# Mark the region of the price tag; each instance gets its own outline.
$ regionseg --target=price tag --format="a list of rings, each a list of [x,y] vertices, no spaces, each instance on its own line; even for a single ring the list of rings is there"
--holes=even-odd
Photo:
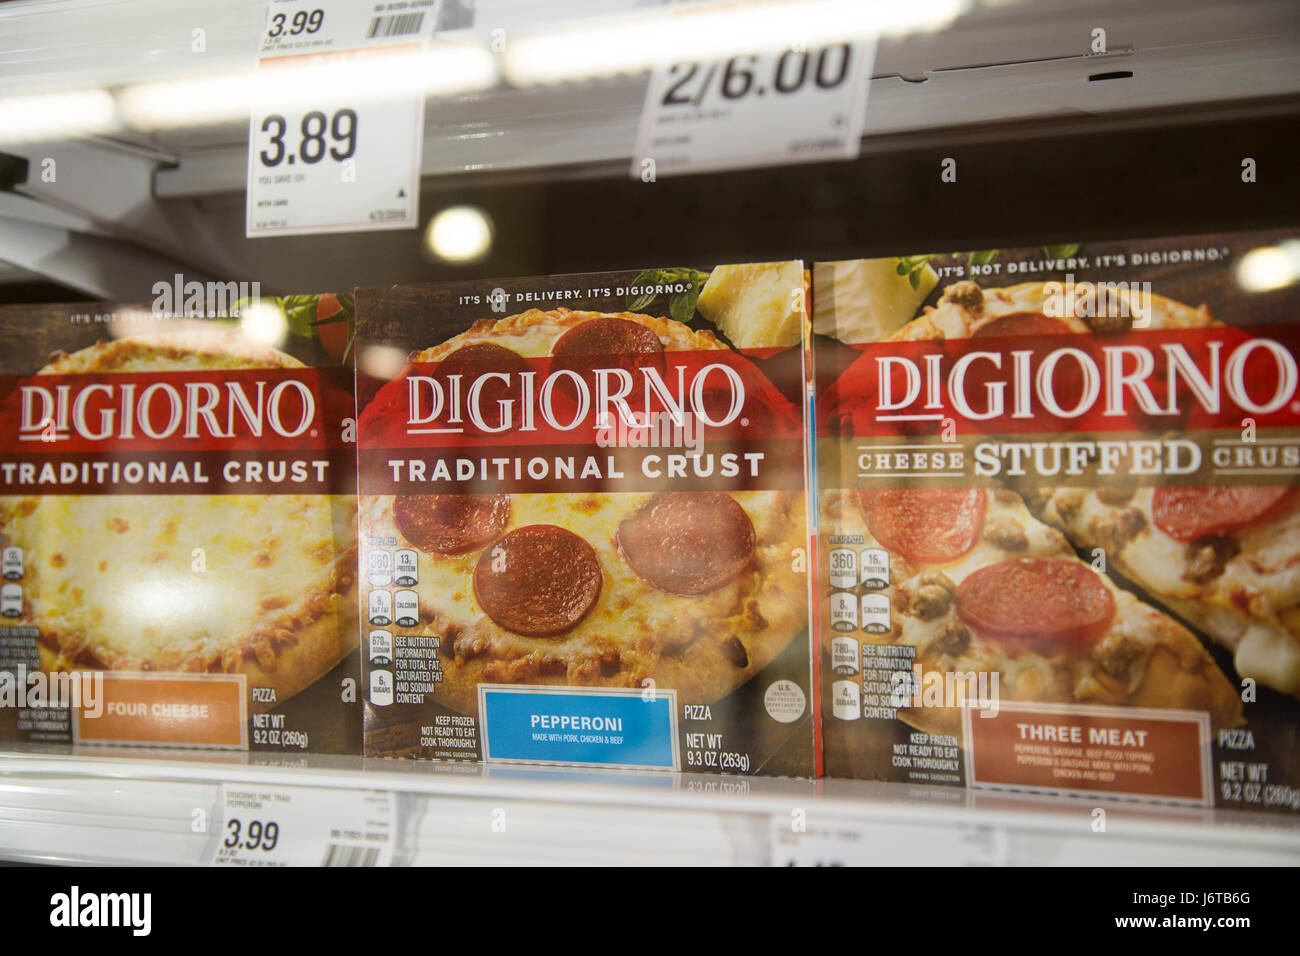
[[[797,47],[764,54],[744,54],[710,62],[676,62],[654,70],[643,109],[631,172],[632,178],[647,179],[647,171],[657,175],[731,168],[855,158],[859,152],[869,74],[874,55],[874,40]]]
[[[771,865],[776,866],[868,866],[884,863],[869,845],[863,827],[846,822],[819,825],[799,830],[794,829],[789,818],[773,817],[770,822]]]
[[[271,0],[260,46],[256,91],[250,124],[246,235],[253,237],[416,227],[424,109],[421,59],[434,30],[441,0],[410,0],[400,3],[360,4],[337,0]]]
[[[1011,838],[1005,828],[986,824],[942,823],[933,820],[912,822],[893,821],[809,820],[796,829],[789,817],[774,816],[770,822],[770,863],[775,866],[886,866],[915,865],[918,860],[925,860],[928,865],[981,866],[1005,866],[1015,863]]]
[[[212,861],[214,865],[258,867],[307,866],[390,866],[395,838],[396,809],[394,793],[363,790],[303,788],[223,783],[221,794],[222,827]]]

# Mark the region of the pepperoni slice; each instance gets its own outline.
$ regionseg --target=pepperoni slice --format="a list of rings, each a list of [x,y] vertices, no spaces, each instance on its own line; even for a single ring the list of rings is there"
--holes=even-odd
[[[394,501],[393,512],[395,523],[404,537],[426,553],[454,555],[481,548],[501,534],[508,522],[511,510],[511,500],[508,494],[433,494],[429,495],[398,495]]]
[[[1003,336],[1070,334],[1072,329],[1061,319],[1034,312],[1017,312],[1001,316],[975,330],[970,337],[974,339]]]
[[[632,321],[610,316],[586,320],[561,335],[552,348],[552,355],[558,359],[572,359],[589,355],[662,357],[664,350],[657,334],[647,327]]]
[[[475,597],[489,618],[504,629],[529,637],[548,637],[565,633],[582,621],[593,608],[601,592],[603,576],[598,558],[590,543],[558,525],[527,525],[515,530],[484,551],[475,569],[473,581]]]
[[[751,562],[755,553],[755,534],[752,522],[742,507],[729,494],[718,492],[663,492],[655,495],[633,515],[621,522],[617,532],[617,542],[626,560],[639,576],[657,588],[670,593],[691,597],[714,591],[736,578]]]
[[[1153,520],[1158,527],[1175,540],[1187,542],[1209,534],[1224,534],[1254,523],[1269,514],[1291,494],[1292,488],[1283,486],[1225,486],[1221,487],[1158,487],[1153,493]]]
[[[973,548],[982,531],[987,500],[986,492],[981,489],[879,489],[858,491],[859,502],[869,529],[882,546],[911,561],[940,565],[953,561]]]
[[[457,348],[438,364],[434,375],[447,391],[450,376],[462,375],[460,387],[462,396],[466,396],[474,380],[487,373],[504,373],[511,376],[512,383],[518,373],[530,371],[530,367],[525,359],[512,350],[493,343],[474,343]],[[500,429],[503,418],[500,402],[510,399],[513,389],[509,383],[493,378],[484,383],[479,395],[478,405],[483,421],[492,429]],[[465,427],[470,430],[479,431],[468,421]]]
[[[1094,570],[1074,561],[1052,558],[1009,559],[980,569],[965,578],[955,591],[959,618],[983,636],[1014,646],[1075,651],[1085,649],[1105,635],[1116,612],[1114,597]]]

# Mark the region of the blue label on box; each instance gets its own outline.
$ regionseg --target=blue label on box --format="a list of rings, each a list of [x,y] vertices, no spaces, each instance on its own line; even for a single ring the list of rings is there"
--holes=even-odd
[[[484,759],[674,770],[679,768],[677,741],[676,696],[674,691],[645,692],[633,689],[588,689],[506,685],[479,685],[479,697]]]

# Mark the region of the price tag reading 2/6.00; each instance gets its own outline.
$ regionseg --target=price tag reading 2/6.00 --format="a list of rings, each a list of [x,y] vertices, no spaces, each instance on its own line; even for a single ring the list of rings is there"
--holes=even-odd
[[[641,118],[631,176],[643,179],[652,167],[655,174],[855,158],[858,154],[865,110],[866,84],[874,54],[874,40],[798,47],[765,54],[743,54],[712,62],[677,62],[654,70]]]
[[[417,221],[425,91],[420,85],[419,58],[433,32],[441,0],[404,0],[400,2],[350,3],[339,0],[271,0],[261,40],[254,107],[250,123],[246,234],[251,237],[415,227]]]
[[[256,784],[224,784],[221,793],[221,825],[212,861],[214,865],[257,867],[310,866],[388,866],[392,861],[396,811],[393,793],[362,790],[267,786]]]

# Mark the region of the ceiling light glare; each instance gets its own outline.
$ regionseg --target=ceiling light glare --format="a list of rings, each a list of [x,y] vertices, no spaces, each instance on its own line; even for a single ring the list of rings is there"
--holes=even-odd
[[[107,133],[115,130],[120,126],[114,99],[105,89],[88,90],[13,96],[0,98],[0,142],[11,143],[52,141]]]
[[[470,206],[453,206],[441,211],[430,221],[426,235],[426,243],[430,251],[438,258],[451,263],[466,263],[480,259],[487,254],[492,245],[493,231],[491,220],[483,210]]]
[[[1300,280],[1300,241],[1292,240],[1273,246],[1268,246],[1254,249],[1241,258],[1236,267],[1237,282],[1247,292],[1265,292],[1285,287]]]
[[[246,337],[261,344],[273,347],[280,347],[285,341],[288,334],[288,322],[285,313],[279,306],[263,301],[257,301],[243,308],[241,312],[239,323],[240,332]]]
[[[646,10],[620,16],[576,21],[514,40],[506,48],[504,70],[509,83],[520,86],[581,80],[599,76],[645,72],[662,63],[713,60],[735,55],[788,49],[797,44],[810,46],[884,35],[895,35],[937,29],[952,21],[970,4],[970,0],[913,0],[907,3],[869,2],[865,0],[758,0],[747,3],[710,3]]]
[[[264,63],[258,68],[138,84],[125,89],[120,96],[121,113],[129,125],[142,131],[208,125],[246,120],[254,106],[264,112],[314,109],[338,99],[352,105],[404,98],[414,92],[424,96],[442,96],[488,88],[499,80],[495,59],[485,48],[459,43],[437,43],[424,50],[379,50],[344,59],[309,56],[281,58]]]

